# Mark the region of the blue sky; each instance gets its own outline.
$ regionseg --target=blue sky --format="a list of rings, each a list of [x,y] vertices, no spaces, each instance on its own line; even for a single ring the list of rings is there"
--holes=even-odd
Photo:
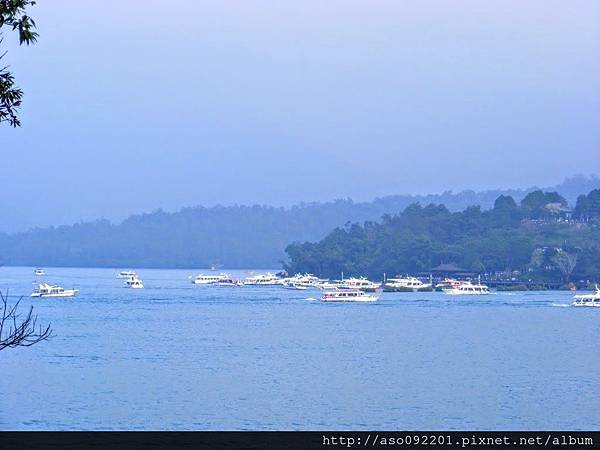
[[[361,200],[388,194],[555,184],[573,173],[600,173],[600,3],[593,1],[415,1],[191,1],[41,0],[30,12],[38,24],[39,44],[19,49],[12,36],[6,36],[7,59],[26,94],[21,129],[0,128],[0,148],[4,182],[0,205],[10,218],[2,227],[12,229],[105,217],[117,220],[131,213],[201,204],[262,203],[285,205],[296,202],[349,197]]]

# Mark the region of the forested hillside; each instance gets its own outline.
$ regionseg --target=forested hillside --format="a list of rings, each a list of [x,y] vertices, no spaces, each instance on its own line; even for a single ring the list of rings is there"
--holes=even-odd
[[[450,263],[475,272],[517,271],[531,279],[562,279],[566,282],[573,278],[600,281],[600,190],[595,190],[586,195],[580,196],[573,212],[567,206],[566,200],[558,194],[535,191],[527,195],[518,205],[511,196],[499,196],[491,210],[483,211],[479,206],[471,206],[460,212],[451,212],[443,205],[411,205],[400,214],[384,216],[382,221],[353,224],[335,230],[317,243],[306,242],[292,244],[286,249],[291,261],[285,266],[290,273],[307,272],[329,277],[338,277],[341,271],[348,275],[368,275],[378,280],[384,273],[391,275],[406,273],[425,272],[442,263]]]

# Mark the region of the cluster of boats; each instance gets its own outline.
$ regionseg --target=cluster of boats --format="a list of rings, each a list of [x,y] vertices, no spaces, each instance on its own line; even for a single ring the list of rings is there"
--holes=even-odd
[[[426,283],[414,277],[406,277],[402,278],[389,278],[383,285],[384,292],[429,292],[434,290],[451,295],[484,295],[489,294],[489,290],[488,286],[481,284],[480,280],[475,284],[469,281],[447,278],[434,286],[432,283]]]
[[[327,302],[370,302],[377,301],[380,297],[382,292],[420,292],[439,291],[449,295],[461,296],[466,295],[486,295],[490,293],[488,286],[481,284],[479,279],[476,284],[469,281],[452,279],[448,278],[437,284],[427,283],[414,277],[399,277],[386,279],[382,284],[371,281],[364,277],[335,280],[323,279],[310,274],[297,274],[291,277],[270,273],[253,274],[243,279],[237,278],[225,273],[208,275],[202,274],[190,278],[194,285],[229,287],[258,286],[279,286],[286,289],[298,290],[319,289],[322,293],[320,300]],[[72,297],[78,293],[78,289],[66,289],[60,286],[46,283],[39,283],[30,297]],[[596,291],[591,294],[583,294],[575,295],[572,306],[583,307],[600,307],[600,288],[596,287]],[[124,280],[124,287],[138,289],[144,288],[143,282],[137,273],[133,271],[122,271],[116,276]],[[34,270],[35,276],[42,276],[46,273],[41,267]]]
[[[336,280],[322,279],[310,274],[297,274],[291,277],[283,277],[272,273],[254,274],[244,279],[235,278],[226,273],[209,275],[201,274],[191,278],[192,283],[197,285],[228,286],[280,286],[286,289],[299,290],[318,289],[324,292],[320,300],[327,301],[374,301],[378,299],[382,292],[419,292],[434,291],[432,283],[427,284],[415,277],[395,278],[388,279],[383,283],[378,283],[371,281],[364,277]],[[488,287],[479,283],[473,284],[469,281],[447,279],[436,285],[435,289],[451,295],[484,295],[489,293]]]
[[[219,275],[198,275],[192,279],[192,283],[199,285],[230,286],[279,286],[286,289],[297,290],[319,289],[324,291],[321,300],[326,301],[376,301],[381,293],[381,286],[364,278],[350,278],[345,280],[333,281],[322,279],[310,274],[300,274],[290,277],[282,277],[272,273],[254,274],[243,279],[236,278],[224,273]]]
[[[32,293],[31,292],[30,297],[73,297],[78,293],[78,289],[66,289],[60,286],[56,285],[51,285],[47,283],[39,283]],[[41,268],[37,268],[33,271],[35,276],[45,276],[45,271]]]
[[[322,279],[310,274],[300,274],[290,277],[282,277],[272,273],[254,274],[243,279],[235,278],[225,273],[218,275],[207,275],[201,274],[191,279],[193,284],[202,285],[231,286],[280,286],[288,289],[305,290],[311,288],[325,289],[344,288],[356,288],[368,292],[373,292],[381,286],[364,278],[349,278],[345,280],[335,281],[331,281],[327,279]]]
[[[75,297],[79,291],[78,289],[66,289],[60,286],[48,284],[43,282],[38,284],[34,291],[29,295],[32,297]],[[144,287],[142,280],[139,277],[136,272],[128,271],[122,271],[116,277],[125,279],[124,286],[130,288],[139,289]],[[45,271],[38,267],[34,272],[34,276],[45,276]]]
[[[475,284],[469,280],[460,280],[448,278],[436,284],[424,282],[415,277],[406,277],[388,278],[382,283],[373,282],[364,277],[336,280],[322,279],[310,274],[297,274],[291,277],[282,277],[272,273],[257,274],[241,279],[223,273],[218,275],[207,275],[201,274],[192,278],[192,283],[200,285],[231,286],[280,286],[286,289],[300,290],[317,289],[323,291],[321,301],[374,301],[378,300],[382,292],[427,292],[436,291],[455,296],[490,295],[489,287],[481,283],[479,278]],[[597,287],[595,294],[586,294],[576,295],[572,306],[593,306],[600,307],[600,291]]]

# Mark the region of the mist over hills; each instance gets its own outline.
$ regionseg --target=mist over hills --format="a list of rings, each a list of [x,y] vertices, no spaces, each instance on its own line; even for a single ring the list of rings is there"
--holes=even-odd
[[[499,195],[510,195],[518,202],[536,187],[526,189],[517,189],[451,192],[429,195],[396,195],[377,198],[370,202],[354,202],[350,198],[322,203],[303,203],[289,208],[265,206],[218,206],[207,208],[201,206],[186,208],[172,214],[159,210],[151,213],[134,215],[118,224],[103,220],[56,227],[40,228],[12,234],[0,234],[0,262],[7,265],[19,265],[105,267],[155,267],[202,268],[217,263],[226,268],[278,268],[284,259],[286,246],[295,241],[317,241],[336,228],[350,222],[377,221],[385,214],[399,213],[412,203],[429,204],[444,204],[451,211],[460,211],[471,205],[480,205],[482,209],[490,209]],[[578,196],[600,187],[600,177],[575,176],[567,179],[559,185],[543,188],[547,191],[557,191],[573,206]]]

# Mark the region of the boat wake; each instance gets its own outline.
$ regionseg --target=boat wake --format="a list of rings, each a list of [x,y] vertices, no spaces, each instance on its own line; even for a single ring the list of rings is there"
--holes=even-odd
[[[551,303],[551,306],[556,307],[568,307],[571,305],[569,304],[565,304]]]

